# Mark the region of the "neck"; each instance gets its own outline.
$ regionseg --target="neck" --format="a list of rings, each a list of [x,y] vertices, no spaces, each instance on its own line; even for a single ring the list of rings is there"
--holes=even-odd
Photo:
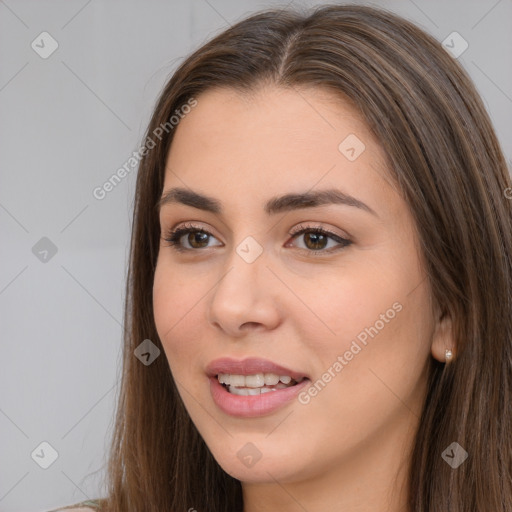
[[[278,477],[269,475],[269,482],[242,483],[244,503],[244,512],[307,512],[325,510],[355,512],[409,512],[407,507],[409,462],[415,432],[419,418],[405,407],[401,416],[388,424],[386,431],[380,431],[371,439],[366,440],[363,446],[359,445],[340,459],[333,461],[329,468],[325,469],[320,473],[310,473],[308,478],[303,478],[298,481],[280,481]]]

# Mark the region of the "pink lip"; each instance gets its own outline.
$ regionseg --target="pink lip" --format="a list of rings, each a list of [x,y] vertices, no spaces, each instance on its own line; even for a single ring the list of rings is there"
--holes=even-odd
[[[210,362],[206,368],[206,372],[209,377],[215,376],[221,373],[240,375],[250,375],[258,373],[273,373],[281,376],[286,375],[292,377],[295,381],[303,377],[308,378],[306,374],[296,371],[290,369],[267,360],[258,358],[247,358],[243,360],[237,360],[229,358],[221,358]]]
[[[291,401],[299,394],[302,389],[310,384],[310,380],[303,374],[276,364],[270,361],[256,358],[250,358],[240,361],[227,358],[211,361],[206,370],[210,381],[210,390],[213,401],[223,412],[232,416],[247,418],[257,417],[270,414]],[[255,396],[240,396],[229,393],[226,388],[219,383],[217,377],[218,373],[225,373],[241,375],[249,375],[259,373],[274,373],[278,375],[287,375],[296,380],[304,377],[303,381],[293,386]]]
[[[247,396],[240,396],[229,393],[225,387],[221,385],[216,377],[210,377],[210,390],[213,400],[220,409],[227,414],[234,416],[245,418],[249,418],[262,416],[270,414],[294,399],[297,394],[306,386],[310,385],[310,379],[305,379],[299,383],[290,387],[268,392],[261,395]]]

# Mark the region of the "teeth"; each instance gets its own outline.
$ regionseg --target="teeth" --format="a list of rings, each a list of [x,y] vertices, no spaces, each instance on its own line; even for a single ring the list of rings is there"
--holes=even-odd
[[[275,391],[275,388],[274,390],[270,388],[239,388],[231,386],[230,385],[229,391],[230,393],[241,396],[258,395],[271,391]]]
[[[264,375],[265,374],[261,373],[260,374],[252,375],[245,376],[245,386],[248,387],[253,388],[257,388],[261,387],[265,385],[265,380]],[[244,385],[243,383],[242,386]]]
[[[231,387],[230,389],[233,394],[245,396],[252,395],[259,395],[260,393],[260,389],[258,388],[241,388]]]
[[[275,385],[279,382],[279,378],[280,379],[278,375],[271,373],[267,373],[265,374],[264,375],[265,385]]]
[[[241,396],[258,395],[270,392],[274,392],[280,389],[288,387],[280,383],[281,387],[277,386],[274,388],[265,387],[257,388],[238,388],[233,386],[229,386],[229,393]]]
[[[229,380],[228,384],[240,387],[245,386],[245,376],[241,375],[228,375]]]
[[[217,378],[220,383],[235,387],[242,388],[244,387],[257,389],[258,388],[263,388],[263,386],[273,386],[282,383],[287,385],[292,382],[292,378],[286,375],[280,376],[273,373],[258,373],[258,374],[243,376],[245,375],[222,374],[218,374]],[[297,382],[301,382],[304,378],[300,378]]]

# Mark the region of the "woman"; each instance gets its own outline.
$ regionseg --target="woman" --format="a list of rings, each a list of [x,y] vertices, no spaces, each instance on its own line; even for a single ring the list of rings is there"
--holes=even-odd
[[[400,17],[369,7],[327,5],[306,14],[276,9],[253,15],[226,30],[186,59],[163,90],[149,125],[137,181],[125,318],[126,332],[121,395],[109,462],[107,499],[89,503],[105,511],[221,511],[376,510],[420,512],[512,511],[512,218],[511,183],[502,152],[482,102],[465,71],[436,40]]]

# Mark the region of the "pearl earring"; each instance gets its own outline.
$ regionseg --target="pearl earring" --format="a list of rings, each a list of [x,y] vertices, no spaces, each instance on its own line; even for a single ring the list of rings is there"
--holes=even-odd
[[[451,361],[453,356],[453,354],[451,350],[450,349],[446,349],[445,352],[445,362],[447,363]]]

